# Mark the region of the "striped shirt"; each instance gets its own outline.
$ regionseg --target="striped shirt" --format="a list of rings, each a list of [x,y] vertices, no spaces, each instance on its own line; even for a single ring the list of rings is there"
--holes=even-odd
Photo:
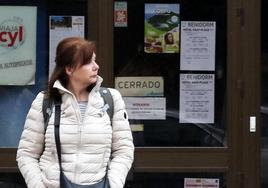
[[[82,119],[83,121],[85,113],[88,102],[89,101],[79,101],[78,104],[79,106]]]

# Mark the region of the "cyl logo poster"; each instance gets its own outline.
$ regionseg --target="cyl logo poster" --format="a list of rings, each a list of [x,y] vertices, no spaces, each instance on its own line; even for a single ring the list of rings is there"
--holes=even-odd
[[[0,6],[0,85],[30,85],[35,83],[36,56],[36,36],[37,8],[28,6]]]

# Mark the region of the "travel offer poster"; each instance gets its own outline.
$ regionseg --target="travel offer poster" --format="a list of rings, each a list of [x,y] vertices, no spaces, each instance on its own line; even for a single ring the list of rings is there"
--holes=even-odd
[[[145,4],[144,37],[144,51],[147,53],[179,53],[179,36],[180,4],[153,4],[149,3]]]
[[[215,74],[180,74],[180,118],[180,123],[214,123],[214,106],[215,100],[214,102],[215,90]]]
[[[55,58],[56,54],[55,54],[58,43],[62,40],[67,37],[80,37],[84,38],[85,32],[85,17],[83,16],[53,16],[53,15],[49,17],[49,28],[50,26],[49,35],[49,78],[52,73],[55,66]]]
[[[194,70],[215,71],[215,64],[216,32],[216,22],[212,21],[181,21],[181,53],[180,60],[181,64],[180,66],[180,70]]]

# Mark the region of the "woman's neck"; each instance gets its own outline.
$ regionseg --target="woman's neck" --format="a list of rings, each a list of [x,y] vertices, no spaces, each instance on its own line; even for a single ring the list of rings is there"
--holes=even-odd
[[[88,96],[89,92],[88,93],[87,89],[88,88],[80,87],[77,85],[68,84],[67,87],[67,89],[73,93],[77,100],[78,101],[86,101],[88,100]]]

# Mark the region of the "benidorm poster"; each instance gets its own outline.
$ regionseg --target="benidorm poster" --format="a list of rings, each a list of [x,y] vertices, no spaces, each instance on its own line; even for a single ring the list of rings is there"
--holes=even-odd
[[[158,4],[146,3],[145,6],[145,24],[144,29],[145,27],[144,34],[144,51],[147,53],[179,53],[179,37],[180,5],[178,4]]]

